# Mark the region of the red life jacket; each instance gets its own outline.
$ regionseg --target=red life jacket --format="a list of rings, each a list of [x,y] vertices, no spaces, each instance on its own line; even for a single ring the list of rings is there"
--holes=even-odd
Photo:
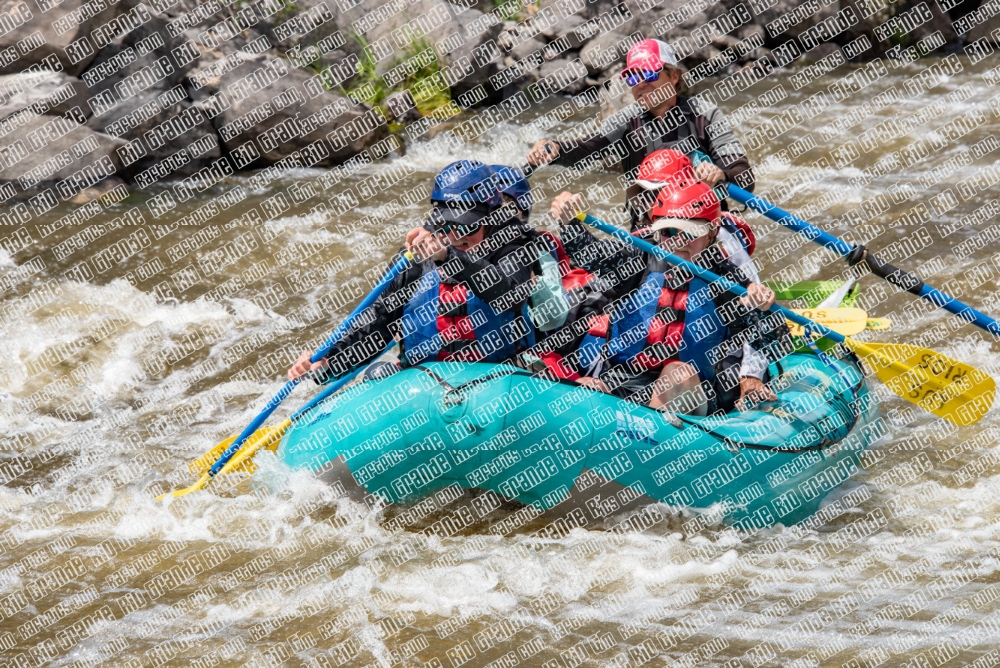
[[[404,352],[408,361],[413,364],[429,361],[485,361],[497,363],[509,360],[520,350],[534,345],[534,328],[527,324],[527,306],[520,314],[508,311],[497,312],[487,303],[480,299],[463,284],[452,284],[443,282],[437,269],[426,269],[414,294],[403,310]]]
[[[673,290],[665,286],[661,290],[655,312],[649,324],[644,348],[631,361],[642,369],[653,370],[659,369],[672,361],[680,361],[679,350],[682,346],[685,327],[685,316],[687,308],[688,286],[678,290]],[[751,228],[743,219],[729,212],[722,212],[723,224],[732,233],[739,237],[748,255],[752,255],[755,249],[755,237]],[[605,340],[608,336],[609,316],[605,315],[592,316],[588,334]],[[631,234],[642,237],[650,232],[648,228],[637,230]]]
[[[441,281],[438,301],[437,330],[441,337],[441,349],[437,356],[437,361],[478,361],[482,356],[477,347],[468,342],[476,340],[476,333],[467,312],[468,290],[464,284],[448,284]]]
[[[678,352],[683,340],[688,293],[688,287],[676,290],[664,286],[661,290],[653,317],[649,323],[644,348],[631,360],[641,368],[649,370],[659,369],[672,361],[680,361]],[[609,314],[591,317],[589,335],[605,340],[608,336]]]
[[[547,239],[555,249],[555,255],[558,263],[564,290],[568,293],[575,289],[581,288],[587,285],[595,276],[581,268],[571,268],[571,262],[562,242],[558,237],[547,231],[542,231],[538,233]]]

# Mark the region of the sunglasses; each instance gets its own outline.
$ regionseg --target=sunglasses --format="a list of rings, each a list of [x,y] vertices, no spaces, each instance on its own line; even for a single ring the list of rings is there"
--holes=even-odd
[[[625,81],[629,87],[634,87],[643,81],[650,83],[657,81],[662,73],[662,69],[655,71],[649,71],[645,70],[631,71],[625,74]]]
[[[691,233],[672,228],[665,228],[656,232],[660,237],[672,238],[678,237],[685,241],[692,241],[700,237],[691,234]]]
[[[442,234],[447,234],[453,231],[458,235],[458,238],[464,238],[476,234],[483,226],[482,224],[460,225],[450,223],[446,223],[435,227],[436,231]]]

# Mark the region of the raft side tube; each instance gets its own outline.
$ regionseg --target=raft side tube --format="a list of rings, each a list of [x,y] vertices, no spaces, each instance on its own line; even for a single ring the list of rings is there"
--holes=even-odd
[[[370,493],[392,504],[409,504],[449,485],[489,490],[504,499],[531,506],[550,517],[573,515],[577,521],[599,522],[627,510],[656,502],[718,514],[728,522],[750,526],[793,523],[815,512],[825,496],[859,468],[857,453],[882,435],[873,427],[879,408],[855,362],[835,359],[839,374],[812,355],[792,354],[771,369],[774,376],[782,375],[778,401],[716,419],[684,416],[680,429],[657,411],[571,383],[548,381],[507,365],[432,363],[404,370],[387,378],[360,384],[288,431],[277,454],[292,467],[312,469],[348,488],[353,479],[355,497]]]

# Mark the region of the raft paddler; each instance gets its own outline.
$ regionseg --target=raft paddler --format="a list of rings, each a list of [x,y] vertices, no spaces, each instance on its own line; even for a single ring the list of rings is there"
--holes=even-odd
[[[620,75],[630,89],[642,112],[614,123],[604,132],[575,141],[561,142],[544,139],[535,144],[527,156],[528,163],[535,166],[551,163],[567,166],[579,166],[603,158],[609,150],[622,157],[620,164],[627,180],[633,181],[644,158],[659,149],[670,148],[689,155],[699,150],[711,159],[697,165],[695,175],[712,188],[725,179],[753,192],[754,178],[746,153],[721,110],[717,108],[706,108],[698,100],[679,94],[683,87],[682,71],[675,50],[661,40],[647,39],[635,43],[628,52],[626,66]],[[627,191],[627,207],[635,225],[644,207],[635,199],[641,197],[641,189],[631,186]]]
[[[591,319],[589,332],[581,347],[579,359],[594,380],[589,385],[658,409],[702,415],[776,399],[768,384],[768,362],[777,360],[791,349],[785,320],[763,314],[776,300],[773,291],[751,279],[732,262],[719,240],[722,210],[713,190],[688,169],[660,191],[650,211],[650,232],[657,244],[681,258],[692,261],[747,288],[749,295],[740,299],[728,292],[714,291],[701,280],[684,274],[658,259],[615,240],[598,240],[573,217],[576,212],[569,206],[552,212],[560,221],[564,246],[574,263],[612,284],[616,303],[605,316]]]
[[[530,302],[530,320],[536,329],[536,345],[522,352],[512,363],[546,377],[591,384],[592,379],[583,377],[574,362],[585,328],[579,326],[589,320],[590,316],[602,312],[608,301],[595,277],[582,269],[573,267],[558,237],[544,230],[539,235],[539,262],[534,271],[535,281]],[[534,197],[530,184],[521,170],[502,165],[491,165],[500,180],[500,188],[505,201],[517,206],[521,223],[529,224]],[[548,252],[544,252],[542,244],[547,244]]]
[[[311,365],[309,352],[304,352],[288,373],[290,380],[313,370],[317,383],[339,377],[379,356],[393,338],[400,341],[402,363],[409,366],[428,361],[483,361],[496,363],[509,361],[535,343],[535,331],[527,311],[539,250],[548,248],[531,228],[515,202],[504,202],[500,179],[494,170],[479,161],[463,160],[448,165],[436,176],[431,196],[432,209],[426,223],[407,232],[404,247],[416,257],[414,264],[396,279],[373,306],[366,325],[355,328],[321,361]],[[366,378],[379,377],[396,372],[397,366],[384,363],[368,368]]]
[[[697,169],[693,167],[692,161],[685,153],[672,149],[659,149],[644,158],[638,169],[633,185],[638,193],[633,200],[636,207],[631,232],[641,234],[648,232],[651,224],[650,211],[659,194],[664,188],[675,187],[678,180],[690,180],[691,171],[697,176]],[[750,258],[756,247],[756,238],[749,224],[731,211],[722,211],[718,233],[718,241],[726,251],[731,261],[739,267],[752,282],[760,282],[757,270]],[[559,212],[553,216],[560,219],[564,210],[578,211],[583,202],[580,195],[562,191],[553,201],[551,211]]]

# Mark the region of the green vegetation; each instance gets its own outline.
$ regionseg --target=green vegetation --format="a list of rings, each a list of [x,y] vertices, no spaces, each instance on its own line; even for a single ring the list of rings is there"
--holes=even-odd
[[[434,45],[430,44],[426,37],[412,40],[405,50],[406,56],[404,61],[417,56],[429,50],[434,54],[433,60],[412,74],[400,84],[400,88],[405,88],[411,91],[418,109],[422,115],[428,115],[437,109],[451,102],[451,92],[441,73],[442,66]]]
[[[316,58],[310,62],[305,65],[305,69],[309,70],[314,74],[322,74],[324,67],[323,67],[321,58]]]
[[[275,13],[274,18],[276,22],[282,22],[286,19],[291,17],[291,16],[300,12],[301,8],[293,1],[285,4]]]
[[[442,74],[443,61],[435,46],[424,36],[412,38],[404,50],[404,55],[394,60],[385,70],[390,70],[414,58],[421,58],[422,65],[393,86],[388,86],[384,78],[378,74],[378,67],[369,45],[363,34],[352,31],[348,37],[360,48],[356,75],[344,84],[334,86],[331,82],[341,78],[333,76],[330,66],[324,67],[319,58],[305,65],[306,69],[321,76],[322,85],[328,90],[334,90],[354,100],[381,107],[389,94],[406,89],[411,93],[417,108],[422,115],[429,115],[451,103],[451,91]],[[298,12],[298,7],[291,3],[287,6]],[[299,45],[300,53],[310,47]],[[518,0],[513,0],[512,4],[517,4]]]
[[[376,69],[377,64],[372,55],[367,41],[363,34],[353,31],[350,36],[358,45],[361,49],[361,54],[359,58],[356,77],[346,89],[341,84],[339,92],[355,99],[360,99],[372,104],[377,104],[383,101],[390,91],[386,89],[384,82],[378,75]],[[362,96],[373,88],[375,92],[373,98],[369,99]]]
[[[433,45],[424,37],[412,39],[404,50],[404,57],[395,60],[387,69],[391,69],[430,50],[434,58],[394,86],[389,87],[383,78],[377,74],[377,67],[366,39],[361,34],[353,33],[351,37],[361,49],[357,75],[346,87],[341,86],[339,90],[343,95],[375,105],[381,105],[391,93],[405,89],[410,91],[421,114],[427,115],[451,101],[450,89],[445,83],[441,74],[442,66],[441,59]]]

